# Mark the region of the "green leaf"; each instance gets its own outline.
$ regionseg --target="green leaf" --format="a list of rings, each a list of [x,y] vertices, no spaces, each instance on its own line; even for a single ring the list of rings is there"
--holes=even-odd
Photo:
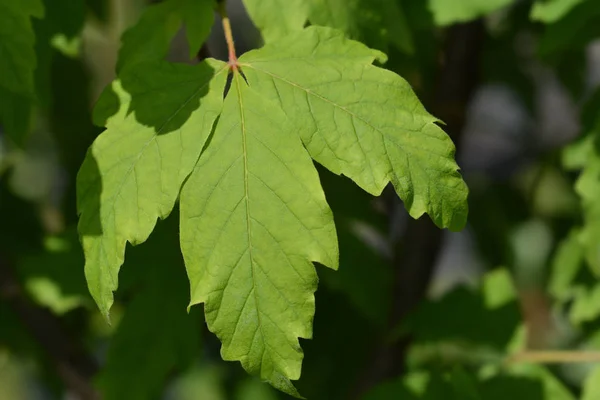
[[[350,37],[362,41],[368,45],[385,51],[390,43],[404,52],[410,53],[414,52],[412,37],[405,15],[399,2],[386,0],[310,0],[306,1],[298,0],[287,1],[277,0],[243,0],[252,19],[261,31],[265,42],[269,43],[291,33],[300,31],[308,21],[314,25],[322,25],[341,30]]]
[[[314,24],[327,26],[338,29],[344,32],[350,37],[377,49],[386,50],[389,42],[406,53],[410,53],[414,51],[411,33],[404,13],[398,1],[380,0],[313,0],[309,16],[309,20]]]
[[[438,226],[458,230],[465,225],[467,213],[467,188],[459,173],[454,158],[455,149],[451,140],[436,123],[436,119],[426,112],[407,82],[394,73],[371,65],[375,58],[384,59],[384,55],[357,42],[345,39],[340,32],[326,28],[310,27],[305,30],[242,56],[240,62],[250,85],[263,95],[277,102],[299,129],[304,145],[315,160],[333,172],[348,176],[369,193],[379,195],[390,180],[413,219],[427,212]]]
[[[574,240],[578,241],[580,257],[584,258],[594,275],[600,276],[600,253],[599,248],[600,224],[600,153],[598,144],[600,139],[600,118],[598,114],[598,108],[600,104],[600,92],[598,89],[586,102],[581,113],[581,117],[583,128],[583,136],[563,150],[562,161],[566,168],[581,172],[575,184],[575,191],[580,196],[583,219],[583,224]],[[580,305],[580,310],[587,308]]]
[[[185,27],[186,35],[190,49],[190,58],[195,58],[201,47],[208,37],[214,22],[214,18],[215,0],[181,0],[181,13]]]
[[[575,288],[575,292],[573,304],[569,314],[569,318],[574,325],[579,325],[586,322],[594,321],[600,314],[600,284],[591,288],[581,287]]]
[[[546,23],[553,23],[559,20],[566,15],[576,6],[586,0],[537,0],[531,10],[531,19],[535,21],[540,21]]]
[[[64,235],[46,237],[44,241],[44,251],[30,254],[20,260],[18,267],[18,272],[21,277],[27,290],[33,299],[39,304],[50,309],[56,314],[60,315],[80,306],[94,305],[90,300],[81,266],[83,265],[83,254],[79,245],[75,229]]]
[[[600,367],[596,367],[588,376],[585,381],[583,388],[583,393],[581,399],[584,400],[594,400],[600,398]]]
[[[196,67],[158,62],[139,63],[126,68],[99,101],[93,118],[108,127],[93,144],[78,176],[78,207],[81,214],[79,229],[86,258],[86,275],[91,293],[104,315],[108,315],[126,242],[136,245],[146,240],[157,219],[168,216],[181,190],[181,245],[191,286],[190,306],[204,302],[207,325],[222,340],[221,356],[227,360],[239,360],[245,369],[290,395],[300,396],[290,381],[299,378],[303,355],[298,338],[311,338],[317,277],[312,261],[338,269],[338,244],[332,215],[310,156],[336,172],[347,174],[373,194],[379,194],[391,179],[414,218],[428,212],[440,226],[458,230],[465,222],[467,189],[456,169],[453,144],[419,102],[407,83],[395,74],[371,65],[375,58],[384,56],[357,42],[346,40],[341,32],[314,26],[261,50],[243,55],[232,69],[232,83],[222,101],[227,65],[210,59]]]
[[[236,72],[213,137],[183,189],[181,196],[181,244],[192,288],[191,305],[204,302],[208,327],[224,342],[220,353],[225,360],[239,360],[249,373],[258,373],[262,379],[288,394],[299,396],[289,379],[299,379],[303,355],[297,337],[311,338],[317,277],[311,260],[336,269],[338,261],[337,243],[333,219],[310,158],[278,105],[263,97],[246,84],[240,75]]]
[[[579,170],[583,169],[590,158],[593,154],[595,143],[595,137],[592,135],[587,135],[570,144],[562,150],[561,159],[561,163],[566,170]]]
[[[212,61],[193,66],[153,62],[141,64],[114,82],[111,88],[99,101],[99,107],[102,111],[104,102],[114,103],[114,92],[118,96],[120,107],[117,114],[108,118],[105,131],[94,141],[78,174],[77,185],[78,210],[80,214],[79,230],[86,259],[85,271],[90,292],[106,317],[113,301],[113,292],[117,287],[117,274],[123,261],[126,241],[137,244],[145,241],[153,229],[157,219],[168,216],[177,198],[182,183],[192,170],[221,108],[226,75],[223,63]]]
[[[34,49],[35,37],[31,22],[31,17],[43,17],[43,4],[38,0],[28,0],[22,2],[18,0],[0,0],[0,55],[0,87],[17,94],[31,96],[34,90],[33,73],[36,66],[36,59]]]
[[[302,29],[307,21],[310,3],[304,0],[244,0],[245,7],[253,22],[261,32],[265,42],[271,42],[291,33]]]
[[[442,26],[465,22],[475,19],[512,4],[516,0],[429,0],[429,8],[437,25]]]
[[[600,21],[600,9],[596,1],[585,1],[578,4],[569,11],[569,13],[555,23],[548,25],[540,39],[539,44],[539,51],[542,56],[546,58],[553,57],[560,53],[565,53],[572,52],[576,49],[583,49],[590,42],[594,39],[600,36],[597,26]]]
[[[600,108],[600,88],[598,88],[587,99],[584,104],[580,113],[580,117],[582,126],[582,136],[564,148],[561,155],[561,161],[564,168],[568,170],[580,170],[585,168],[589,161],[594,158],[599,138],[600,126],[600,113],[597,112]]]
[[[0,124],[10,139],[17,145],[22,145],[25,135],[29,129],[31,102],[35,96],[34,79],[34,72],[37,62],[34,48],[35,36],[31,21],[31,17],[42,18],[44,14],[43,5],[40,0],[0,0]]]
[[[0,123],[7,135],[13,142],[19,146],[24,145],[24,139],[30,128],[31,112],[32,106],[30,97],[20,94],[14,93],[0,86],[0,104],[3,104],[0,108]]]
[[[154,60],[161,60],[167,55],[172,39],[185,22],[186,34],[190,48],[190,58],[195,56],[208,36],[214,20],[214,0],[168,0],[161,3],[150,6],[145,10],[137,24],[125,32],[122,37],[122,46],[119,52],[117,71],[121,71],[126,65],[133,65],[140,62]]]
[[[505,269],[499,269],[488,272],[482,280],[482,294],[485,307],[490,310],[501,308],[513,302],[517,299],[517,295],[511,274]]]
[[[583,264],[583,254],[584,250],[581,245],[579,238],[580,234],[578,230],[574,229],[567,238],[560,243],[553,261],[548,290],[557,300],[568,300],[574,293],[574,285],[575,279]]]
[[[595,151],[591,154],[587,163],[575,185],[575,188],[581,199],[583,210],[584,224],[581,230],[580,240],[585,250],[585,257],[592,271],[596,276],[600,275],[600,253],[598,249],[600,234],[600,155]]]

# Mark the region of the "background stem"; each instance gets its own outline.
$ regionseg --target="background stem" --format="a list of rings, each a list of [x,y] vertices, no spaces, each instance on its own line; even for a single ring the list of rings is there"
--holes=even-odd
[[[227,14],[226,8],[225,1],[219,3],[218,10],[222,20],[222,24],[227,45],[228,49],[229,65],[232,70],[237,70],[238,66],[237,63],[237,59],[230,20]]]

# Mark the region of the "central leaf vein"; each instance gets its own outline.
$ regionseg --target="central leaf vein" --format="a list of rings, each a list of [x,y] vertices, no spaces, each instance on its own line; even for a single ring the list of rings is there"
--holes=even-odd
[[[244,111],[244,107],[240,85],[243,84],[239,81],[241,80],[239,72],[234,74],[234,79],[236,79],[236,90],[237,90],[240,113],[241,128],[244,164],[244,191],[246,206],[246,221],[248,240],[248,248],[251,268],[252,280],[252,289],[251,291],[254,297],[255,305],[257,312],[257,320],[260,331],[263,347],[265,342],[262,327],[258,297],[256,290],[256,277],[255,262],[253,254],[252,239],[252,235],[249,198],[248,161],[247,136]],[[250,292],[247,296],[251,296]]]

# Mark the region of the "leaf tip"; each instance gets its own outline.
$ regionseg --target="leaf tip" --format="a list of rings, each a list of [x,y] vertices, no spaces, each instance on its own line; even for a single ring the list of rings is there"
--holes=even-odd
[[[306,399],[298,391],[296,388],[288,378],[279,372],[274,372],[270,379],[268,379],[265,381],[275,388],[295,398],[300,399]]]
[[[106,308],[102,307],[100,308],[100,312],[107,325],[112,326],[112,323],[110,315],[110,307]]]
[[[110,310],[112,306],[114,301],[112,295],[112,291],[110,291],[110,294],[106,296],[96,296],[96,293],[90,287],[90,292],[103,318],[107,323],[110,327],[112,325],[110,315]]]
[[[383,64],[387,63],[388,59],[388,55],[378,50],[373,50],[372,49],[374,58],[379,64]]]

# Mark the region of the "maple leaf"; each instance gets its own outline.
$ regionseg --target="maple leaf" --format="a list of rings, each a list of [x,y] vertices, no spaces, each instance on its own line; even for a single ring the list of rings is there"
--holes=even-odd
[[[160,62],[141,62],[125,69],[96,107],[97,122],[106,121],[107,130],[94,142],[78,177],[78,203],[81,217],[79,226],[86,258],[86,274],[92,295],[106,316],[109,312],[127,240],[134,245],[146,240],[157,219],[168,216],[181,190],[180,242],[191,286],[191,304],[204,303],[208,328],[221,339],[223,359],[240,361],[245,369],[290,395],[299,396],[291,381],[299,378],[303,354],[297,338],[311,338],[317,277],[313,261],[337,270],[338,250],[334,221],[311,158],[338,174],[345,174],[370,193],[379,194],[391,180],[413,218],[427,212],[439,226],[458,230],[465,224],[467,189],[458,172],[451,140],[436,124],[436,119],[426,112],[406,82],[397,75],[371,64],[377,58],[383,60],[385,55],[344,37],[340,31],[312,26],[258,50],[230,59],[229,65],[212,59],[197,66],[177,65]],[[226,71],[231,70],[231,85],[223,99]]]

